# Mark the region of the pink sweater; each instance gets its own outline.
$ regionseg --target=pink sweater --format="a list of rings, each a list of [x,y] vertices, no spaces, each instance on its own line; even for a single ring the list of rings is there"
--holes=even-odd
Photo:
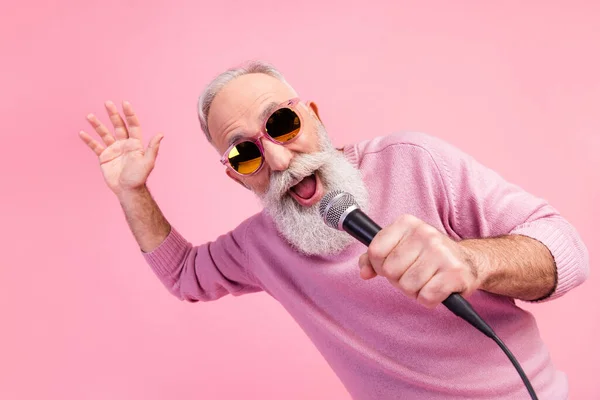
[[[277,234],[270,218],[263,211],[245,220],[235,229],[206,244],[194,247],[174,229],[159,247],[143,256],[169,291],[180,299],[190,301],[212,301],[228,294],[239,295],[264,291],[280,302],[311,339],[341,380],[353,398],[363,400],[412,399],[529,399],[528,395],[514,367],[494,342],[441,306],[431,310],[406,297],[382,278],[365,281],[359,277],[358,256],[367,249],[358,241],[336,257],[306,257],[294,252]],[[425,134],[407,133],[372,139],[344,148],[345,156],[362,171],[370,196],[370,217],[384,227],[403,214],[412,214],[456,239],[486,237],[511,233],[529,236],[543,242],[554,256],[558,272],[558,287],[550,299],[557,298],[583,282],[588,277],[588,253],[574,228],[544,201],[503,180],[500,176],[449,144]],[[566,375],[556,369],[540,336],[533,316],[516,305],[513,299],[478,290],[469,300],[516,356],[530,379],[540,399],[567,399],[568,385]]]

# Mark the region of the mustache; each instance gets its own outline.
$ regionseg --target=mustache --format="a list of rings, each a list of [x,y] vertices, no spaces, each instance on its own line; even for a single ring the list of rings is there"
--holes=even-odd
[[[329,152],[325,151],[321,152],[298,154],[292,159],[287,169],[283,171],[273,171],[270,178],[269,188],[265,195],[265,199],[279,199],[283,197],[291,187],[300,181],[305,177],[311,175],[325,164],[330,156]]]

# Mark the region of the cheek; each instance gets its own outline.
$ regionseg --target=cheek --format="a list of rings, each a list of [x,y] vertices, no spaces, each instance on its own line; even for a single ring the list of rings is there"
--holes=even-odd
[[[320,148],[318,139],[317,128],[311,124],[311,125],[307,126],[301,137],[297,140],[298,147],[298,151],[304,153],[308,153],[319,152]]]
[[[269,178],[265,167],[265,169],[256,176],[251,177],[246,179],[245,183],[248,185],[251,190],[258,194],[265,194],[268,189],[269,182]]]

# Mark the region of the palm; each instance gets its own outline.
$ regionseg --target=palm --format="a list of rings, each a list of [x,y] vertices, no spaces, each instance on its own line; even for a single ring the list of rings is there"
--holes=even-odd
[[[105,181],[112,190],[119,188],[128,189],[139,186],[145,182],[150,172],[146,161],[144,157],[145,153],[141,140],[128,138],[130,139],[119,140],[114,143],[103,151],[99,158],[102,171]]]
[[[82,139],[98,156],[104,178],[108,186],[113,192],[118,193],[137,188],[143,186],[153,168],[162,134],[152,138],[146,150],[143,145],[140,124],[129,103],[125,102],[123,104],[127,125],[112,102],[107,102],[106,106],[109,116],[114,127],[114,135],[94,116],[90,114],[88,120],[102,139],[104,146],[92,138],[86,133],[81,130],[80,135]]]

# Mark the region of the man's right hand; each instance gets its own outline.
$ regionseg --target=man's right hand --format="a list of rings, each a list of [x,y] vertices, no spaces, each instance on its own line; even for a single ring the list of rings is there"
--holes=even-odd
[[[127,124],[123,120],[116,107],[112,102],[106,101],[105,106],[114,129],[114,135],[101,123],[95,115],[89,114],[86,118],[102,140],[104,145],[93,139],[90,135],[83,131],[79,133],[80,137],[92,150],[98,156],[102,172],[105,180],[110,189],[118,196],[144,187],[150,173],[154,167],[159,148],[163,135],[159,134],[152,138],[146,150],[144,149],[139,121],[129,102],[123,102],[123,109]]]

